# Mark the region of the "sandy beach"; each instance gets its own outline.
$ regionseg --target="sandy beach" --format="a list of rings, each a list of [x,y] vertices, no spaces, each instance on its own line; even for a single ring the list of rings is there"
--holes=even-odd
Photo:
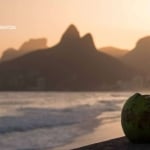
[[[85,135],[81,136],[77,138],[69,144],[68,144],[64,146],[59,147],[53,150],[67,150],[76,148],[81,147],[95,143],[97,143],[105,141],[112,139],[119,138],[117,137],[122,137],[124,135],[122,131],[122,129],[120,125],[120,122],[112,122],[114,123],[109,123],[98,127],[96,128],[95,129],[93,133],[89,133]]]

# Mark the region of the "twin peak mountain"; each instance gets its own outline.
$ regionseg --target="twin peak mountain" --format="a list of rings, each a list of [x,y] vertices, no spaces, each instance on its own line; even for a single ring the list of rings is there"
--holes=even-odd
[[[127,66],[116,59],[108,55],[98,51],[95,46],[91,34],[87,34],[81,38],[78,31],[74,25],[70,25],[69,27],[63,35],[59,43],[56,45],[50,48],[43,49],[29,53],[25,55],[12,60],[0,63],[0,90],[39,90],[62,91],[85,91],[108,90],[112,90],[119,89],[122,84],[130,82],[134,78],[135,74],[132,69]]]
[[[95,47],[93,39],[91,34],[89,33],[82,37],[80,37],[80,35],[77,29],[74,25],[70,25],[66,31],[63,35],[61,39],[60,44],[64,45],[62,46],[66,46],[69,47],[70,45],[70,48],[74,48],[76,46],[81,47],[79,46],[83,47],[82,50],[85,50],[86,48],[86,52],[88,50],[96,50],[96,47]]]

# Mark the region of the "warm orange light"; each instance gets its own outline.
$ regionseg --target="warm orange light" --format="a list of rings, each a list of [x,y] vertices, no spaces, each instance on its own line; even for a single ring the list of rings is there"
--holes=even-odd
[[[0,31],[0,39],[1,43],[0,47],[0,51],[2,51],[8,47],[14,47],[18,48],[22,43],[30,38],[35,38],[44,37],[48,38],[50,46],[57,43],[65,29],[71,24],[75,24],[79,28],[81,35],[82,35],[90,31],[93,35],[97,47],[107,46],[110,45],[127,49],[133,48],[137,40],[142,37],[150,34],[150,10],[149,8],[150,4],[150,0],[85,0],[34,0],[30,1],[24,0],[12,0],[14,1],[6,0],[0,0],[0,25],[16,25],[17,29],[14,31]]]

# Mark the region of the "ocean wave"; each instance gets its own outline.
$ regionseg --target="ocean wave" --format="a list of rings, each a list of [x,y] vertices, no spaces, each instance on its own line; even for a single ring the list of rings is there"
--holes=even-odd
[[[109,101],[111,102],[96,103],[95,105],[91,105],[85,104],[87,105],[77,106],[72,108],[60,109],[37,108],[20,108],[17,110],[20,115],[18,116],[6,116],[0,117],[0,134],[2,134],[10,132],[22,132],[39,128],[50,128],[58,126],[64,126],[69,125],[82,123],[84,121],[92,119],[104,112],[111,111],[116,111],[119,109],[121,109],[115,104],[117,103],[113,102]]]
[[[0,99],[1,109],[6,109],[7,113],[3,113],[6,115],[0,116],[0,149],[5,150],[48,150],[57,147],[66,143],[70,143],[74,138],[94,131],[94,129],[101,125],[105,123],[114,122],[119,118],[118,112],[120,112],[121,108],[122,99],[117,99],[116,101],[114,97],[108,97],[104,95],[101,98],[101,95],[97,93],[91,95],[86,93],[85,94],[79,93],[75,93],[67,95],[65,93],[63,98],[61,93],[52,95],[50,100],[50,94],[48,94],[44,97],[37,94],[37,97],[29,97],[30,93],[26,98],[25,93],[21,98],[21,94],[17,97],[13,97],[12,103],[11,100],[12,95],[9,95],[9,98],[6,97],[4,100]],[[110,115],[103,116],[104,113],[109,113]],[[15,113],[13,115],[11,111],[15,111]],[[7,103],[11,102],[10,105]],[[5,96],[0,96],[1,98]]]

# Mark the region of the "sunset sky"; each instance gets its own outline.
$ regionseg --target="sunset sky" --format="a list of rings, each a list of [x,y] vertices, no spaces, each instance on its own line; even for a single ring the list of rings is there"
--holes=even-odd
[[[97,48],[105,46],[113,46],[117,47],[122,48],[132,49],[139,38],[150,35],[150,0],[0,0],[0,26],[9,25],[14,25],[18,28],[15,30],[0,30],[0,53],[4,50],[9,47],[19,48],[22,43],[30,38],[39,38],[44,37],[48,39],[48,45],[51,46],[55,44],[59,41],[62,34],[70,24],[74,24],[79,30],[81,35],[83,35],[88,32],[92,33]]]

